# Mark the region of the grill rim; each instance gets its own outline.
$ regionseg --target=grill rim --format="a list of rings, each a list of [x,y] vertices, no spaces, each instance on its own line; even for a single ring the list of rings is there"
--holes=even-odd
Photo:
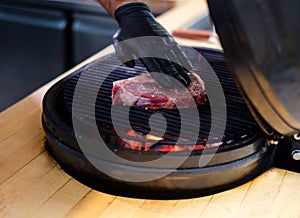
[[[75,76],[104,58],[100,58],[82,67],[55,84],[48,90],[43,100],[43,113],[42,117],[45,128],[46,128],[62,142],[71,148],[81,152],[80,146],[79,146],[72,128],[74,128],[70,125],[72,117],[67,118],[62,116],[63,112],[56,110],[58,109],[53,106],[58,104],[58,101],[63,101],[63,91],[66,84]],[[222,158],[212,160],[208,165],[210,166],[227,163],[250,155],[260,150],[265,145],[265,141],[258,142],[265,138],[259,130],[256,134],[248,137],[246,142],[242,140],[230,145],[223,145],[219,147],[217,153]],[[114,146],[110,148],[118,155],[126,159],[137,161],[139,159],[145,158],[145,160],[159,158],[166,153],[157,151],[146,151],[136,150],[119,146]],[[198,167],[198,163],[194,160],[187,160],[180,168],[193,168]],[[189,158],[198,156],[202,154],[202,150],[192,151]],[[176,155],[185,155],[187,151],[183,151],[181,152],[171,152],[171,155],[176,159]],[[237,154],[233,157],[228,157],[226,152]],[[66,122],[66,118],[70,120],[70,124]],[[136,154],[140,156],[140,158],[136,158]],[[60,106],[65,106],[64,104],[60,104]],[[59,110],[68,110],[67,108]]]
[[[46,136],[46,146],[48,151],[62,168],[68,174],[91,188],[108,193],[128,197],[154,199],[170,199],[187,198],[204,196],[233,188],[246,182],[254,178],[270,168],[273,162],[276,146],[268,146],[262,145],[253,153],[245,157],[240,157],[231,162],[206,167],[185,169],[186,168],[178,168],[176,172],[161,179],[144,183],[124,183],[124,181],[118,181],[98,171],[86,158],[83,153],[74,148],[78,145],[71,126],[67,125],[54,106],[57,102],[56,101],[64,86],[73,75],[92,65],[99,60],[88,64],[59,81],[48,90],[43,100],[43,106],[42,123]],[[227,177],[223,181],[224,175],[227,175],[224,169],[235,170],[228,182]],[[219,181],[220,185],[211,185],[209,181],[216,181],[215,177],[220,177]],[[124,166],[113,163],[118,168],[123,170]],[[177,182],[164,186],[174,179]],[[182,178],[188,175],[188,180]],[[207,179],[208,174],[213,178]],[[266,139],[263,137],[258,137],[262,140]],[[238,150],[236,146],[231,149]]]
[[[141,183],[119,181],[97,170],[87,159],[83,154],[66,145],[57,138],[44,126],[46,134],[46,146],[48,151],[66,173],[75,178],[75,179],[91,188],[99,191],[114,195],[134,198],[163,200],[184,199],[206,196],[231,189],[243,184],[255,178],[267,170],[272,166],[277,147],[275,146],[264,147],[257,152],[244,158],[224,164],[207,167],[188,169],[178,169],[174,172],[160,179]],[[128,167],[126,172],[123,165],[114,164],[104,161],[103,164],[110,164],[118,170],[123,170],[123,173],[130,172],[128,171],[137,168]],[[136,173],[140,172],[143,174],[146,169],[140,168],[138,172],[134,170],[131,172]],[[218,181],[218,184],[213,185],[210,182]],[[233,173],[227,174],[228,170],[233,170]]]

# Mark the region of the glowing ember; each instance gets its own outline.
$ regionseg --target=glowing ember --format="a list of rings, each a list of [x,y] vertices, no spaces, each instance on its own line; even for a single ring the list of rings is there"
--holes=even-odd
[[[126,142],[124,146],[125,148],[129,148],[137,150],[149,150],[153,144],[154,143],[150,141],[157,141],[164,140],[164,138],[158,137],[154,135],[149,135],[151,134],[144,135],[143,133],[132,130],[130,130],[126,135],[136,138],[136,141],[135,139],[129,140],[131,139],[122,139],[126,141]],[[145,142],[141,142],[140,138],[141,139],[143,139],[148,140]]]
[[[208,139],[201,139],[204,143],[204,144],[189,145],[180,145],[180,142],[188,142],[188,140],[182,138],[177,141],[178,144],[173,145],[169,145],[167,144],[163,145],[155,146],[156,142],[160,141],[165,140],[165,138],[154,136],[156,135],[146,134],[146,135],[140,132],[133,130],[129,130],[126,135],[130,137],[123,138],[124,144],[123,142],[123,146],[126,148],[137,150],[145,150],[143,151],[152,150],[166,152],[172,151],[173,152],[177,152],[189,150],[189,151],[194,150],[202,150],[206,148],[217,147],[223,145],[223,142],[221,142],[210,144],[205,144],[207,140]]]

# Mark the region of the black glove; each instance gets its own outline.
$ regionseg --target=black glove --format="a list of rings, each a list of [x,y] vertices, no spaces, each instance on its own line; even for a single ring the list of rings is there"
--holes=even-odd
[[[192,64],[170,34],[157,22],[151,12],[150,8],[144,3],[139,2],[137,3],[129,3],[118,8],[115,12],[115,17],[120,27],[117,33],[114,35],[113,40],[116,53],[119,59],[129,67],[134,67],[135,65],[133,58],[135,57],[141,57],[140,60],[155,80],[161,85],[167,88],[174,88],[174,83],[165,74],[172,76],[175,78],[185,86],[187,86],[190,82],[190,78],[187,73],[192,69]],[[157,55],[153,55],[153,53],[158,54],[160,58],[157,58]],[[142,38],[135,38],[137,37],[144,37]],[[152,54],[151,56],[146,54]]]

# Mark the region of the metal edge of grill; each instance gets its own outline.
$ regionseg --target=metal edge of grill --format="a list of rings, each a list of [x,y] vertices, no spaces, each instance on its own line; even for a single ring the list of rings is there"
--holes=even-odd
[[[96,185],[93,178],[104,179],[104,181],[110,181],[115,179],[107,177],[100,172],[95,171],[96,177],[91,171],[92,166],[82,153],[77,143],[76,138],[72,129],[70,109],[65,103],[64,86],[68,84],[72,78],[81,72],[95,65],[98,61],[91,63],[57,83],[47,93],[43,101],[43,127],[47,135],[47,147],[49,151],[67,172],[92,187]],[[238,143],[231,145],[226,145],[218,151],[215,160],[202,169],[210,171],[213,176],[214,166],[220,174],[219,169],[224,168],[234,163],[242,168],[251,168],[247,175],[232,177],[232,181],[227,181],[227,177],[220,180],[221,184],[214,187],[205,187],[201,184],[198,188],[192,187],[187,187],[179,182],[182,187],[178,190],[198,190],[197,192],[191,192],[185,194],[177,190],[177,194],[171,194],[168,186],[164,188],[162,184],[165,183],[160,180],[153,183],[143,185],[127,184],[132,190],[136,189],[140,191],[146,189],[145,194],[149,196],[149,186],[157,190],[164,190],[169,193],[169,197],[176,196],[192,196],[196,193],[197,196],[207,193],[211,193],[217,190],[224,190],[242,183],[246,181],[270,167],[273,158],[275,147],[265,147],[265,140],[258,130],[258,133],[248,133],[249,137],[245,140],[239,140]],[[115,146],[112,146],[112,150],[125,159],[136,159],[136,161],[145,161],[161,157],[164,153],[153,151],[136,151],[119,147],[116,151]],[[175,178],[186,171],[191,170],[190,174],[198,174],[194,179],[192,175],[190,179],[196,182],[195,178],[200,176],[203,180],[206,174],[197,170],[198,159],[202,152],[200,151],[193,151],[188,159],[170,178]],[[246,119],[246,124],[253,124],[253,118]],[[220,56],[216,55],[215,62],[220,63]],[[247,159],[248,163],[252,162],[250,167],[242,161]],[[59,109],[55,108],[58,105],[66,105]],[[157,192],[153,197],[157,194],[158,198],[163,197]],[[173,157],[181,154],[174,152]],[[82,178],[82,175],[87,175],[87,179]],[[120,180],[112,183],[121,184]],[[74,161],[78,158],[81,160],[76,163]],[[102,189],[97,184],[96,189]],[[127,166],[128,169],[136,166]],[[131,194],[124,193],[125,197]],[[108,163],[114,166],[116,163]],[[211,176],[208,180],[214,180]],[[235,100],[239,101],[242,99],[238,98]],[[63,115],[70,113],[67,117]],[[143,196],[142,193],[136,197]],[[123,193],[120,190],[116,193]],[[107,162],[105,159],[100,161]],[[74,160],[70,160],[71,156]]]

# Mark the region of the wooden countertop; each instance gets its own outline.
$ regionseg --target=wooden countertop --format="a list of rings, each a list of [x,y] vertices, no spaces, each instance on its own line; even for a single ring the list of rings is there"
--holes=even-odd
[[[172,200],[166,201],[134,199],[114,196],[92,190],[78,182],[65,173],[49,155],[45,149],[45,136],[41,126],[41,102],[44,94],[52,84],[72,71],[71,70],[42,87],[24,99],[0,113],[0,211],[0,217],[78,217],[107,217],[111,218],[118,217],[134,218],[143,217],[252,217],[300,217],[300,211],[300,196],[297,191],[300,183],[300,174],[275,168],[271,169],[252,181],[234,189],[210,196],[185,200]],[[184,25],[182,19],[176,24],[174,17],[178,16],[180,11],[189,9],[189,14],[184,22],[189,22],[205,10],[205,6],[201,7],[201,0],[190,0],[187,4],[162,16],[159,20],[170,30]],[[79,68],[86,63],[114,50],[109,47],[74,68]],[[187,44],[217,46],[217,43],[205,42],[197,42],[185,41]]]

